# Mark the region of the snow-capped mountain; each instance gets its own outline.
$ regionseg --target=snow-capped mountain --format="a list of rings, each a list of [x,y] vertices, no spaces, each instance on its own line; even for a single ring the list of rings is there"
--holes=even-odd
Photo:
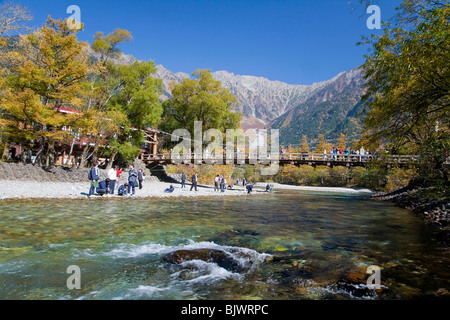
[[[299,105],[344,74],[343,72],[330,80],[312,84],[313,85],[293,85],[278,81],[272,81],[262,77],[251,76],[247,75],[238,75],[225,71],[218,71],[212,73],[214,79],[221,81],[223,86],[236,96],[239,102],[239,108],[243,115],[243,119],[242,124],[244,129],[249,128],[261,128],[266,126],[271,121],[279,117]],[[185,78],[190,76],[184,72],[174,73],[158,64],[157,69],[156,77],[162,79],[165,92],[162,99],[170,98],[170,82],[180,83]]]

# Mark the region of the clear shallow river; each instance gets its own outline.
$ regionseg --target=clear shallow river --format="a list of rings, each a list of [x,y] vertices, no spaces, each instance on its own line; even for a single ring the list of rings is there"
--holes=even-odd
[[[450,290],[450,261],[448,253],[435,242],[432,227],[425,225],[421,218],[388,203],[371,201],[352,195],[285,191],[272,194],[247,196],[187,199],[146,199],[46,200],[0,201],[0,299],[275,299],[394,299],[449,298],[446,290]],[[186,252],[219,252],[226,260],[207,260],[190,256],[181,263],[175,263],[167,258],[179,250]],[[366,270],[368,265],[378,265],[381,269],[382,289],[375,291],[366,287]],[[81,268],[81,289],[68,289],[65,282],[70,275],[66,271],[71,264]]]

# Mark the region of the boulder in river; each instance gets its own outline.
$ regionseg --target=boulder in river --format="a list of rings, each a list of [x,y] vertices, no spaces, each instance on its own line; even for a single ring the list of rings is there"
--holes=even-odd
[[[187,261],[196,260],[201,260],[206,262],[215,263],[219,266],[229,271],[236,272],[242,271],[242,266],[231,256],[225,252],[220,250],[212,249],[206,249],[178,250],[164,256],[163,259],[165,261],[174,264],[180,264]]]

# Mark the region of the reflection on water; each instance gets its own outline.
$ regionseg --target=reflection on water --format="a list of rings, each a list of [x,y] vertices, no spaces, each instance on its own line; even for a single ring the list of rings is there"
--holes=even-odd
[[[352,195],[313,193],[287,191],[263,196],[184,199],[145,199],[47,200],[2,201],[0,211],[0,299],[386,299],[449,298],[449,258],[445,251],[436,244],[431,227],[425,225],[419,217],[386,203],[365,200]],[[78,265],[81,270],[81,290],[70,290],[66,288],[67,270],[69,265]],[[378,265],[381,269],[381,289],[375,290],[366,287],[368,265]],[[171,261],[169,257],[179,254],[190,254],[181,261]]]

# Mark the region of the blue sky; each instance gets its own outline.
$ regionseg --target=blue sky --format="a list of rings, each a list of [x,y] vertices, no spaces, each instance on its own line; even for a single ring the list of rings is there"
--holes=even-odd
[[[117,28],[127,29],[132,32],[134,40],[121,46],[122,51],[143,60],[152,60],[157,64],[161,64],[172,71],[191,73],[196,69],[225,70],[236,74],[260,76],[293,84],[309,84],[330,79],[340,72],[349,70],[362,64],[368,47],[355,45],[363,37],[380,31],[367,29],[366,22],[371,14],[365,14],[362,8],[352,13],[350,1],[357,4],[358,0],[284,0],[280,1],[258,0],[237,1],[233,0],[141,0],[14,0],[31,9],[34,19],[31,24],[35,27],[41,26],[49,14],[55,18],[68,18],[67,9],[69,5],[78,5],[81,11],[81,20],[85,25],[84,31],[79,34],[79,39],[92,42],[95,31],[102,31],[106,34]],[[393,15],[395,6],[399,4],[400,0],[379,0],[382,21]]]

